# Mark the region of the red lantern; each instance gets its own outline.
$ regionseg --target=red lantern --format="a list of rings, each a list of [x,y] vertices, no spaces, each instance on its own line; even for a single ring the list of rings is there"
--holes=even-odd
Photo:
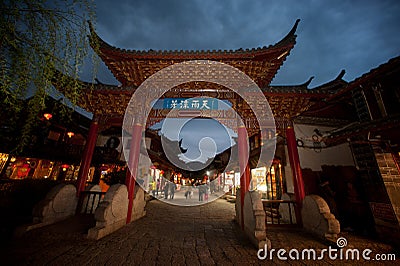
[[[46,120],[50,120],[52,118],[52,114],[50,113],[44,113],[43,116],[44,116]]]
[[[68,167],[69,169],[69,165],[68,164],[65,164],[61,165],[62,171],[65,171],[63,172],[67,171]]]

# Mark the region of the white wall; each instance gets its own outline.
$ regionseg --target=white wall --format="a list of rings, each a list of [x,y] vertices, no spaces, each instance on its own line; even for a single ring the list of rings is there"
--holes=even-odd
[[[326,148],[324,143],[321,143],[321,149],[313,149],[313,143],[312,136],[315,135],[314,129],[318,128],[317,129],[323,134],[335,128],[329,127],[324,127],[320,126],[310,125],[295,124],[294,127],[296,138],[304,141],[304,147],[298,147],[298,151],[300,159],[300,163],[302,168],[309,168],[315,171],[321,171],[321,165],[348,166],[354,166],[354,162],[350,147],[348,143],[345,143],[337,146]],[[306,146],[310,146],[312,148],[306,148]],[[322,139],[319,136],[318,140]]]

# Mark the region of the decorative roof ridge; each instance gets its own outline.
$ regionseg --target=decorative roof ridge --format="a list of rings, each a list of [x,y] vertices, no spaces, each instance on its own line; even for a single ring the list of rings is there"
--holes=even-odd
[[[99,49],[101,47],[108,49],[130,54],[135,55],[156,55],[162,53],[170,55],[178,54],[180,55],[184,54],[188,55],[205,54],[244,54],[258,52],[262,53],[271,49],[276,48],[280,48],[290,44],[295,44],[297,35],[295,33],[297,29],[300,19],[297,19],[294,25],[287,35],[274,45],[270,45],[261,47],[253,48],[239,48],[234,50],[230,49],[218,50],[155,50],[152,49],[146,50],[124,49],[116,47],[108,43],[101,38],[96,32],[91,21],[88,21],[90,33],[89,38],[91,47],[98,53],[101,52]]]
[[[294,25],[287,35],[282,39],[274,45],[272,46],[277,47],[281,47],[286,45],[290,43],[295,43],[295,42],[297,35],[295,34],[299,23],[300,21],[300,19],[297,19]]]
[[[56,89],[62,91],[60,92],[65,91],[65,87],[75,83],[82,89],[86,90],[105,91],[131,91],[136,89],[136,87],[130,86],[125,86],[109,84],[100,83],[96,78],[95,80],[99,83],[95,83],[79,80],[81,79],[76,79],[76,80],[70,76],[63,73],[62,72],[55,69],[54,72],[55,73],[52,82]]]
[[[308,79],[310,80],[308,80],[304,83],[298,86],[303,86],[308,88],[308,87],[312,81],[312,80],[316,77],[312,76]]]
[[[395,64],[399,64],[400,66],[400,55],[395,57],[394,57],[374,68],[373,68],[368,72],[363,74],[352,81],[348,82],[348,85],[344,88],[339,91],[328,99],[326,101],[331,100],[342,95],[360,85],[365,81],[377,75],[381,72],[384,72],[385,67],[390,67],[390,65]]]
[[[98,91],[102,90],[103,91],[131,91],[136,89],[136,87],[130,86],[124,86],[109,84],[98,83],[94,83],[83,81],[81,81],[84,87],[88,89],[92,89]]]
[[[335,79],[336,80],[342,79],[346,72],[345,69],[342,69],[341,71]]]
[[[91,46],[97,54],[101,53],[99,48],[101,47],[99,46],[104,46],[110,49],[111,49],[115,48],[109,44],[102,39],[96,32],[91,21],[90,20],[86,21],[88,22],[90,34],[88,35],[89,41]]]
[[[326,96],[328,94],[324,91],[312,90],[304,86],[270,86],[262,88],[261,89],[262,91],[266,93],[286,93],[305,94],[317,94]]]
[[[271,85],[263,89],[275,89],[292,90],[297,89],[304,90],[308,90],[308,87],[311,82],[314,78],[314,76],[311,76],[307,81],[301,84],[297,85]]]
[[[350,84],[352,83],[359,82],[359,81],[374,75],[377,74],[379,74],[380,70],[392,64],[396,64],[396,63],[400,64],[400,55],[395,57],[394,57],[383,63],[374,68],[370,69],[371,70],[366,73],[365,73],[351,81]]]
[[[347,81],[343,80],[343,76],[344,76],[346,72],[343,68],[338,75],[332,80],[313,88],[310,89],[313,90],[323,90],[336,91],[342,89],[337,87],[348,85],[347,84],[349,83]]]

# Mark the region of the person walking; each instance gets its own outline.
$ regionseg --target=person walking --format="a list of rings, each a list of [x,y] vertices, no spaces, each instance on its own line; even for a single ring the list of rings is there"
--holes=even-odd
[[[154,180],[151,184],[152,188],[152,194],[155,199],[156,193],[156,188],[157,186],[155,181]]]
[[[158,177],[156,185],[156,194],[158,198],[158,195],[160,189],[160,184],[161,186],[160,181],[160,180]]]
[[[204,198],[207,202],[208,201],[208,197],[209,185],[207,184],[202,185],[204,186]]]
[[[170,182],[169,184],[170,192],[170,199],[174,199],[174,197],[175,191],[177,187],[175,183],[174,182]]]
[[[204,189],[205,189],[205,185],[201,184],[203,185],[199,185],[199,201],[203,201],[203,197],[205,192]]]
[[[185,195],[186,199],[190,198],[191,200],[192,196],[192,187],[193,186],[189,185],[185,193]]]
[[[166,183],[165,181],[164,190],[164,199],[168,199],[169,187],[169,183],[170,183],[168,180]]]

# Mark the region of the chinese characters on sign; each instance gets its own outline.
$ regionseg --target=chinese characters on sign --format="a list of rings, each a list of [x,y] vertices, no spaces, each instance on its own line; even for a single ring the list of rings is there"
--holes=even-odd
[[[165,98],[167,99],[163,99],[163,108],[166,109],[181,109],[186,110],[184,109],[197,110],[217,110],[218,108],[218,99],[212,98]]]

